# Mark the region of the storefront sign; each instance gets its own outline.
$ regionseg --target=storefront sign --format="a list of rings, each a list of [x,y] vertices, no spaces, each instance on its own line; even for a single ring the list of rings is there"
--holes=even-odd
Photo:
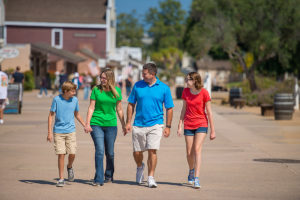
[[[6,58],[14,58],[18,56],[19,56],[19,50],[16,48],[9,47],[5,47],[1,49],[0,50],[0,57],[5,59]]]

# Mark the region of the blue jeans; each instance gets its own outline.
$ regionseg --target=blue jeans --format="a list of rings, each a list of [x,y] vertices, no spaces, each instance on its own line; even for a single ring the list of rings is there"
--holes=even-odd
[[[88,100],[90,90],[90,86],[86,86],[85,88],[84,86],[84,100]]]
[[[126,87],[126,92],[127,98],[130,94],[131,92],[131,87]]]
[[[94,179],[94,183],[95,182],[102,184],[103,184],[104,180],[104,173],[103,164],[104,152],[105,150],[106,162],[105,179],[113,179],[114,169],[114,144],[116,139],[117,133],[117,126],[105,127],[94,125],[90,126],[92,127],[93,131],[91,132],[91,136],[93,140],[95,148],[95,165],[96,171]]]
[[[38,94],[42,95],[43,91],[44,91],[44,92],[47,97],[47,88],[41,87],[40,88],[40,93]]]

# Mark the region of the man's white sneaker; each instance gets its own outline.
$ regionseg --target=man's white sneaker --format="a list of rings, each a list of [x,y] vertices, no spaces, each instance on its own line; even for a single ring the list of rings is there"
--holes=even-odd
[[[157,188],[157,185],[155,181],[154,177],[150,176],[148,178],[148,187],[151,188]]]
[[[0,119],[0,124],[3,124],[4,122],[4,120]]]
[[[143,162],[141,167],[137,167],[136,177],[136,181],[139,185],[140,184],[143,182],[144,176],[143,171],[144,173],[144,164]]]

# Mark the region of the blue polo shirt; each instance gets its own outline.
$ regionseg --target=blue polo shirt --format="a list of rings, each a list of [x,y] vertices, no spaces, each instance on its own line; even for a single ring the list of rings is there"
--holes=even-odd
[[[170,89],[166,84],[162,82],[158,78],[154,85],[150,86],[143,80],[136,82],[134,86],[128,99],[128,103],[136,104],[137,102],[136,109],[136,113],[134,122],[134,126],[148,127],[153,126],[157,124],[163,124],[164,117],[163,106],[167,109],[174,107],[174,106],[171,94]]]
[[[78,99],[75,97],[71,97],[71,98],[67,100],[62,97],[62,95],[57,95],[59,96],[54,97],[52,103],[50,111],[56,113],[55,117],[55,121],[53,131],[55,133],[70,133],[75,132],[74,112],[79,110]]]

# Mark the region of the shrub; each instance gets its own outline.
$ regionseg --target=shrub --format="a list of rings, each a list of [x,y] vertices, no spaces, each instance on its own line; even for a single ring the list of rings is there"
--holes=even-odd
[[[33,90],[35,87],[35,82],[33,73],[30,69],[28,72],[27,70],[24,74],[25,79],[24,82],[24,90],[29,91]]]
[[[278,93],[293,93],[294,91],[294,80],[288,80],[280,82],[276,82],[274,78],[258,76],[257,75],[256,80],[257,84],[260,89],[260,90],[252,92],[251,92],[249,84],[247,80],[240,82],[228,83],[227,87],[231,88],[233,87],[242,88],[242,92],[243,96],[246,100],[246,104],[250,106],[259,106],[262,104],[273,104],[275,94]]]

